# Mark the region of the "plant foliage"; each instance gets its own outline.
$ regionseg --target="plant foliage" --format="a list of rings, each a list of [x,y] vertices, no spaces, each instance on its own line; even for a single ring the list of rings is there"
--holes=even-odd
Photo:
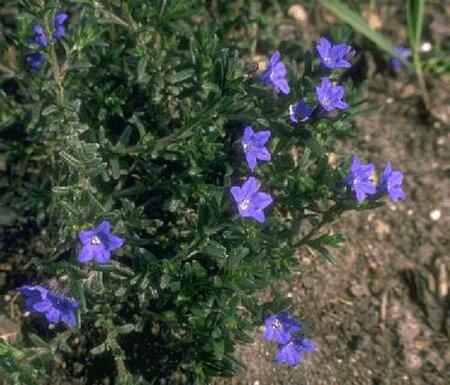
[[[37,273],[34,283],[51,281],[59,290],[80,303],[77,328],[67,329],[60,325],[48,331],[38,317],[27,325],[24,341],[18,345],[0,344],[0,374],[14,384],[44,382],[60,373],[64,361],[66,379],[87,378],[93,381],[108,377],[120,384],[163,383],[205,383],[215,376],[231,376],[244,368],[234,354],[235,345],[252,341],[251,333],[269,314],[289,308],[291,302],[281,294],[280,282],[299,266],[297,253],[306,245],[331,259],[330,249],[344,241],[341,235],[321,230],[346,210],[374,208],[381,203],[374,199],[360,204],[342,187],[348,172],[348,156],[337,165],[329,160],[337,139],[350,133],[351,118],[360,99],[350,81],[346,81],[349,110],[294,126],[289,120],[289,105],[302,99],[313,105],[315,101],[314,87],[320,83],[321,74],[311,53],[295,42],[285,49],[289,68],[290,96],[280,97],[258,79],[257,65],[251,62],[251,46],[269,56],[278,40],[269,30],[267,16],[277,11],[270,3],[179,0],[144,1],[94,0],[52,1],[7,0],[5,7],[14,17],[3,18],[0,44],[2,53],[0,104],[1,150],[6,153],[8,164],[18,164],[8,171],[19,198],[10,198],[13,206],[44,230],[45,253],[29,256]],[[250,124],[256,129],[270,128],[272,161],[258,166],[255,173],[275,199],[263,225],[238,215],[229,188],[242,182],[250,173],[239,144],[245,126]],[[112,222],[115,232],[125,239],[125,246],[113,254],[113,263],[82,265],[75,260],[80,247],[78,232],[96,226],[102,219]],[[34,24],[39,23],[49,32],[56,12],[64,8],[69,14],[66,38],[52,41],[41,51],[46,61],[38,72],[23,65],[25,55],[37,49],[28,41]],[[259,294],[264,288],[271,299],[262,303]],[[335,72],[331,78],[339,82],[341,73]]]

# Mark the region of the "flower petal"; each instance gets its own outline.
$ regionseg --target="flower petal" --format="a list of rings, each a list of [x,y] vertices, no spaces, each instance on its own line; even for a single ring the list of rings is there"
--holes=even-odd
[[[63,12],[59,12],[55,17],[55,18],[54,22],[55,26],[59,26],[63,24],[67,20],[68,16],[67,13]]]
[[[265,221],[265,215],[263,211],[261,210],[250,209],[248,210],[252,213],[251,214],[250,216],[260,223],[264,223]]]
[[[94,230],[82,230],[81,232],[80,230],[79,237],[80,241],[85,245],[90,244],[92,238],[96,233],[96,231]]]
[[[259,189],[260,185],[260,181],[257,179],[253,177],[249,177],[242,187],[242,196],[245,200],[245,198],[249,198]]]
[[[331,43],[324,37],[322,37],[319,41],[319,42],[316,46],[316,48],[320,56],[323,58],[327,57],[331,48]]]
[[[94,258],[97,263],[101,264],[108,263],[110,260],[111,256],[111,252],[103,247],[99,247],[95,250],[94,254]]]
[[[109,250],[114,250],[121,247],[123,245],[124,241],[123,239],[115,235],[110,235],[109,240]]]
[[[244,131],[243,137],[243,141],[247,142],[251,141],[252,137],[254,136],[254,132],[251,126],[247,126]]]
[[[83,247],[82,248],[78,254],[77,258],[78,262],[82,263],[86,263],[90,261],[94,258],[94,248],[95,250],[96,246],[91,245],[87,245]]]
[[[234,199],[236,203],[240,203],[244,198],[242,196],[242,190],[241,188],[237,186],[232,186],[234,187],[231,187],[230,191],[233,196]]]
[[[254,141],[258,146],[262,146],[265,145],[270,138],[271,136],[271,131],[269,130],[263,130],[265,131],[260,131],[255,134]]]
[[[272,67],[276,65],[276,64],[280,59],[280,52],[278,51],[274,51],[270,59],[270,66]]]
[[[52,302],[49,300],[43,300],[45,301],[36,302],[32,307],[35,311],[40,312],[47,312],[52,306]]]
[[[257,164],[257,158],[254,151],[250,152],[245,154],[247,162],[249,167],[252,171],[256,168]]]
[[[61,317],[61,312],[55,308],[53,307],[52,306],[45,314],[45,315],[49,323],[54,324],[58,323],[60,321]]]
[[[99,233],[101,232],[109,234],[111,231],[111,225],[109,221],[103,221],[97,226],[98,227],[94,230]]]
[[[263,147],[254,151],[257,159],[261,160],[270,161],[271,159],[271,155],[267,148]]]
[[[62,316],[61,321],[65,323],[67,326],[72,327],[76,326],[76,318],[74,313],[69,311],[69,312],[64,313]]]

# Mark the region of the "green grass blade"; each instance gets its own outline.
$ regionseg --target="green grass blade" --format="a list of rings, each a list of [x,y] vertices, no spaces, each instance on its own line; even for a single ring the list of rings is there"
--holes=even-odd
[[[419,52],[422,34],[424,15],[424,11],[426,0],[406,0],[407,16],[407,24],[410,43],[413,53],[413,62],[415,71],[418,79],[422,97],[425,107],[429,110],[431,107],[431,101],[428,93],[424,76]]]
[[[386,52],[391,56],[395,55],[394,46],[382,35],[371,28],[366,20],[338,0],[319,0],[322,5],[356,30],[375,43],[378,47]]]
[[[411,46],[415,49],[419,47],[421,41],[424,15],[424,11],[426,0],[406,0],[407,14],[407,19],[408,29],[410,41]]]

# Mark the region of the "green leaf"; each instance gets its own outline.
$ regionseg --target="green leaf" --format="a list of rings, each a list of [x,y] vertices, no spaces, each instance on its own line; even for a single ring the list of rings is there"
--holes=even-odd
[[[317,158],[321,158],[326,156],[326,154],[323,148],[317,140],[311,137],[311,138],[308,139],[305,144]]]
[[[120,177],[120,168],[119,161],[117,157],[113,157],[109,159],[109,160],[111,168],[111,174],[113,178],[113,179],[118,180]]]
[[[193,69],[187,69],[180,71],[171,76],[167,79],[169,83],[174,84],[182,82],[194,76],[195,72]]]
[[[227,261],[227,267],[231,270],[237,267],[245,257],[249,254],[250,250],[246,247],[238,247],[231,249],[228,260]]]
[[[215,241],[209,240],[207,244],[202,248],[202,253],[203,253],[209,256],[220,258],[226,258],[227,256],[227,252],[226,248],[219,243]]]
[[[56,186],[52,188],[52,192],[58,195],[67,195],[73,191],[75,187],[71,186]]]
[[[90,354],[96,356],[94,355],[99,355],[103,353],[107,350],[107,347],[106,343],[103,343],[95,347],[90,350]]]
[[[83,167],[82,163],[77,159],[65,151],[61,151],[60,154],[61,158],[70,166],[77,170],[81,170]]]
[[[58,345],[59,350],[60,350],[65,353],[69,354],[73,354],[73,350],[72,349],[68,344],[66,341],[61,341]]]
[[[44,117],[52,114],[59,111],[58,107],[56,105],[52,104],[45,108],[41,113]]]
[[[116,325],[117,332],[120,334],[128,334],[134,331],[135,328],[133,324],[123,324],[125,325],[117,326]]]
[[[42,338],[37,335],[33,333],[29,333],[28,336],[34,347],[48,347],[48,343],[42,339]]]

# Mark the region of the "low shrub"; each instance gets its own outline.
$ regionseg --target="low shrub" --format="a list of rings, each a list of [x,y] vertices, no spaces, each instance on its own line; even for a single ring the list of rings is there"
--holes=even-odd
[[[323,38],[313,51],[275,49],[263,31],[256,48],[270,57],[266,65],[251,60],[252,26],[267,23],[265,17],[255,18],[252,1],[238,9],[233,2],[174,0],[155,1],[8,1],[17,11],[2,41],[3,47],[15,47],[18,56],[7,75],[2,76],[1,106],[2,146],[7,152],[8,163],[26,164],[33,177],[11,168],[10,175],[33,190],[20,197],[22,208],[41,230],[45,252],[29,256],[36,273],[18,289],[31,316],[24,321],[24,340],[19,344],[0,343],[0,373],[12,383],[50,383],[56,376],[93,383],[109,378],[120,384],[159,383],[205,383],[216,376],[231,376],[244,368],[234,354],[236,344],[252,342],[251,331],[266,322],[265,338],[281,343],[277,361],[297,365],[303,354],[315,347],[303,334],[292,336],[302,328],[289,312],[292,300],[284,296],[280,285],[299,264],[298,254],[308,246],[330,260],[330,250],[345,239],[325,225],[336,222],[344,211],[372,209],[381,205],[386,192],[395,200],[405,197],[401,188],[402,174],[387,166],[377,186],[373,179],[375,165],[363,163],[353,154],[330,158],[338,139],[352,134],[352,117],[361,101],[358,90],[343,75],[355,59],[353,47]],[[263,3],[260,10],[270,12]]]

